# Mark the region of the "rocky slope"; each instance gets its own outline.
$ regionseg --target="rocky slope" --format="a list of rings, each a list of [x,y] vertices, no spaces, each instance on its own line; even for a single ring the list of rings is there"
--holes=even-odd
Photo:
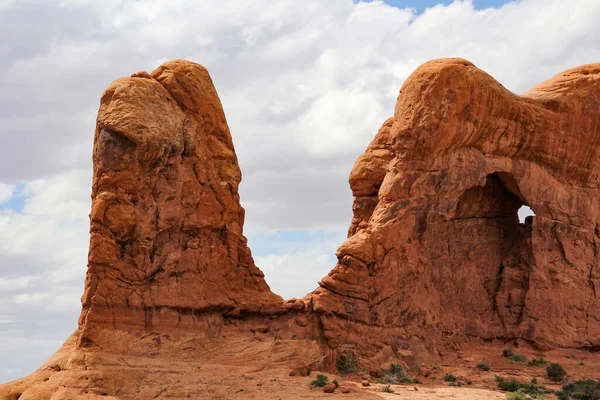
[[[318,289],[301,299],[285,301],[271,292],[253,261],[242,232],[244,213],[237,190],[241,175],[221,104],[206,69],[186,61],[167,62],[150,74],[140,73],[113,82],[102,96],[95,135],[89,262],[78,330],[53,357],[31,376],[0,386],[0,399],[169,398],[214,398],[205,380],[216,365],[234,375],[273,369],[333,368],[340,357],[356,358],[362,368],[375,371],[390,360],[415,368],[473,346],[500,346],[508,342],[538,351],[561,349],[594,352],[600,349],[600,311],[596,289],[599,283],[600,207],[600,63],[567,70],[519,97],[462,58],[430,61],[417,69],[403,85],[393,117],[385,122],[350,174],[350,184],[355,198],[348,240],[338,249],[338,265],[321,281]],[[526,204],[536,213],[524,224],[518,223],[517,210]]]

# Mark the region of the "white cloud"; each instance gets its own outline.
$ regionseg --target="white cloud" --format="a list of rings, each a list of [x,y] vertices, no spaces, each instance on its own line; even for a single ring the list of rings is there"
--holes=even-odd
[[[65,172],[49,179],[45,179],[30,181],[27,184],[23,192],[29,196],[23,207],[23,213],[32,216],[47,216],[51,215],[59,221],[87,220],[87,215],[90,211],[91,175],[91,171],[87,170],[66,170]]]
[[[0,204],[15,195],[15,182],[25,182],[27,196],[22,212],[0,208],[0,343],[10,343],[11,349],[0,345],[0,356],[7,365],[0,373],[0,381],[36,368],[75,326],[86,266],[92,141],[95,116],[101,92],[115,78],[141,70],[151,70],[166,59],[185,58],[204,64],[210,71],[226,111],[244,177],[241,189],[248,234],[283,229],[345,231],[351,219],[351,197],[346,178],[353,163],[392,111],[401,84],[419,64],[433,58],[461,55],[492,74],[511,90],[521,92],[564,69],[600,60],[599,1],[593,0],[570,2],[551,0],[522,0],[497,9],[475,10],[471,1],[456,1],[447,7],[437,6],[419,15],[378,2],[353,4],[352,0],[272,0],[269,5],[245,0],[102,1],[60,0],[15,2],[0,0],[0,36],[11,39],[0,48]],[[256,259],[274,290],[284,297],[303,296],[334,265],[333,253],[343,235],[319,243],[309,240],[304,247],[264,249]]]
[[[14,185],[10,185],[2,183],[0,183],[0,204],[1,204],[9,200],[12,196],[15,188]]]
[[[32,371],[57,348],[60,343],[76,328],[87,261],[89,200],[90,182],[89,171],[68,170],[63,173],[27,183],[22,192],[27,196],[21,212],[10,209],[0,210],[0,344],[0,353],[14,372],[0,372],[0,380],[16,378],[19,373]]]
[[[265,274],[267,282],[273,292],[278,294],[287,299],[292,298],[301,298],[318,287],[318,283],[336,263],[336,259],[332,251],[339,245],[339,241],[330,241],[325,243],[312,243],[312,246],[301,251],[283,254],[270,254],[265,256],[255,257],[255,263]]]

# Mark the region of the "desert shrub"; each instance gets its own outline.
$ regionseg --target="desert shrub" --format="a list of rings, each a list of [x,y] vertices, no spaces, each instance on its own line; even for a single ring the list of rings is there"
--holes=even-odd
[[[406,376],[402,376],[399,380],[399,382],[403,383],[414,384],[420,384],[422,383],[419,379]]]
[[[333,380],[333,381],[332,383],[336,386],[334,387],[339,388],[339,384],[337,380]]]
[[[523,363],[526,361],[526,357],[524,355],[518,354],[514,354],[509,358],[514,362]]]
[[[504,349],[502,353],[503,357],[511,359],[512,361],[521,363],[526,361],[526,357],[522,355],[514,353],[514,350],[511,348],[506,348],[508,349]]]
[[[537,367],[542,367],[546,365],[547,363],[545,359],[541,357],[537,358],[535,358],[531,360],[527,363],[528,366]]]
[[[510,358],[512,357],[514,353],[512,348],[506,348],[508,349],[504,349],[502,355],[506,358]]]
[[[484,371],[489,371],[490,369],[490,367],[488,363],[483,362],[479,362],[476,366],[477,369]]]
[[[461,382],[457,382],[453,381],[454,382],[451,382],[447,385],[450,386],[457,387],[461,387],[462,385],[462,383]]]
[[[418,379],[409,377],[405,375],[400,365],[396,364],[391,364],[389,369],[383,369],[382,372],[383,377],[378,380],[379,383],[395,384],[404,383],[415,384],[419,384],[422,382]]]
[[[399,375],[399,376],[403,375],[403,371],[401,366],[398,364],[391,364],[389,370],[384,370],[384,372],[386,372],[391,375]]]
[[[506,395],[507,400],[527,400],[531,398],[531,397],[524,393],[516,392],[512,393],[510,393]]]
[[[310,386],[322,387],[326,386],[328,383],[328,377],[322,374],[317,374],[316,377],[316,379],[311,382]]]
[[[403,371],[400,365],[396,364],[391,364],[389,369],[382,369],[382,378],[378,379],[380,383],[396,384],[400,382],[400,380],[403,376]]]
[[[508,393],[506,397],[507,399],[508,400],[522,400],[539,399],[543,399],[546,397],[542,395],[533,395],[533,396],[521,391],[516,391],[518,392]]]
[[[512,392],[516,392],[521,386],[519,382],[518,382],[514,379],[512,379],[508,381],[502,379],[498,381],[498,388],[499,388],[504,391]]]
[[[357,366],[358,368],[358,363],[356,359],[353,355],[348,354],[344,355],[340,355],[336,363],[337,369],[339,374],[343,375],[356,372]]]
[[[508,380],[504,380],[504,378],[497,376],[496,379],[498,383],[498,386],[501,390],[521,394],[525,396],[529,396],[535,398],[543,398],[543,395],[547,394],[552,392],[545,388],[545,386],[533,384],[524,384],[519,382],[514,379]],[[521,397],[515,397],[515,399],[519,399]],[[528,397],[522,397],[525,398],[530,398]]]
[[[586,379],[573,382],[563,386],[563,391],[564,395],[563,398],[566,399],[570,398],[584,400],[600,400],[600,380]]]
[[[538,378],[534,377],[531,379],[531,383],[533,384],[537,384],[537,379]]]
[[[446,373],[443,379],[444,381],[449,382],[455,382],[457,381],[457,377],[449,373]]]
[[[561,391],[557,391],[559,392],[556,392],[557,398],[559,400],[569,400],[570,398],[570,396],[566,393]]]
[[[550,365],[546,367],[546,371],[549,378],[554,381],[557,382],[561,381],[566,375],[566,371],[564,369],[561,364],[555,363],[551,363]]]
[[[391,393],[395,392],[394,391],[390,386],[389,383],[387,386],[383,387],[382,388],[382,392]]]

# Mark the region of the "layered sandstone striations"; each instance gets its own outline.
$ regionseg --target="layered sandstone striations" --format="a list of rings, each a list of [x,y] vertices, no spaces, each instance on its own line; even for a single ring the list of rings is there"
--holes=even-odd
[[[242,231],[244,215],[237,190],[241,175],[221,105],[206,69],[184,60],[166,63],[150,74],[140,73],[113,82],[102,96],[95,135],[89,263],[79,328],[55,356],[31,376],[0,387],[0,399],[119,398],[212,398],[207,378],[219,365],[232,374],[276,368],[332,368],[340,355],[355,356],[363,367],[376,369],[386,362],[399,359],[410,367],[469,346],[517,343],[540,350],[561,349],[600,350],[600,308],[598,304],[600,227],[600,64],[588,65],[569,70],[517,97],[488,75],[463,59],[442,59],[423,64],[405,81],[393,117],[386,121],[349,175],[355,200],[348,240],[338,250],[338,265],[302,300],[284,301],[270,291],[259,269],[255,266]],[[521,225],[517,213],[522,204],[530,206],[536,215]]]

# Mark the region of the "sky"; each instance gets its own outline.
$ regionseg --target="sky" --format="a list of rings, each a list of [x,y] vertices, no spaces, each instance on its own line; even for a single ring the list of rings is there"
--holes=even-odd
[[[470,60],[517,94],[563,70],[581,64],[600,61],[600,4],[597,0],[443,1],[435,1],[271,0],[267,3],[247,0],[102,0],[0,0],[0,197],[0,383],[28,374],[46,360],[76,328],[87,260],[90,201],[92,139],[100,95],[112,80],[141,70],[150,71],[168,59],[184,58],[203,64],[209,71],[223,103],[243,174],[240,195],[246,211],[245,231],[257,265],[264,271],[272,290],[286,298],[302,296],[317,286],[317,282],[335,265],[335,250],[344,240],[351,218],[352,199],[347,180],[352,165],[393,110],[401,84],[418,65],[433,58],[459,56]]]

